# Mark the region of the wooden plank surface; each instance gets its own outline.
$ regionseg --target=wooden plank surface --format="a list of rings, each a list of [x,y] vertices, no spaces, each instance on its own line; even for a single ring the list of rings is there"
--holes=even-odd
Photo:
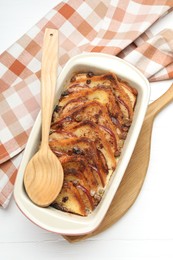
[[[80,236],[63,236],[70,242],[76,242],[98,234],[102,232],[118,221],[127,211],[133,204],[138,196],[144,182],[148,167],[150,156],[150,152],[151,138],[153,122],[155,117],[161,110],[163,108],[173,100],[173,83],[168,90],[164,94],[151,104],[149,105],[138,140],[133,153],[131,159],[127,168],[125,174],[112,202],[110,207],[104,219],[101,224],[96,230],[89,234]]]

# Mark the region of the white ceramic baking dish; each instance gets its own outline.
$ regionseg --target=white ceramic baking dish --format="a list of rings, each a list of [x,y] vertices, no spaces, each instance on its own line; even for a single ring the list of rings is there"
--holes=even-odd
[[[71,77],[74,73],[81,72],[92,71],[96,73],[110,72],[114,72],[123,79],[127,81],[138,90],[138,96],[134,114],[134,118],[124,145],[122,153],[117,167],[110,180],[103,197],[100,203],[94,211],[87,217],[78,216],[74,214],[63,212],[51,207],[43,208],[37,206],[31,202],[24,189],[23,181],[24,171],[27,164],[30,159],[37,150],[40,142],[41,116],[39,114],[30,135],[24,154],[15,184],[14,193],[15,200],[22,213],[34,223],[43,228],[52,232],[69,235],[79,235],[88,233],[96,229],[103,219],[107,211],[116,192],[124,174],[137,140],[141,128],[148,104],[150,92],[149,84],[147,80],[140,71],[139,71],[133,66],[123,60],[113,56],[99,53],[89,53],[75,56],[67,62],[58,78],[57,94],[55,98],[56,102],[58,100],[65,84]]]

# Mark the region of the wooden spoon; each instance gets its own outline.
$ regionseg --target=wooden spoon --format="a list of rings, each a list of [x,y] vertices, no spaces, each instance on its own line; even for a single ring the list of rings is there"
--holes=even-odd
[[[121,183],[118,189],[106,215],[104,219],[100,225],[96,230],[89,234],[78,236],[64,236],[64,238],[70,242],[77,242],[96,235],[102,232],[110,227],[120,219],[128,210],[133,204],[138,196],[144,182],[148,167],[149,163],[150,156],[150,152],[151,138],[153,122],[156,115],[168,104],[173,100],[173,83],[170,88],[161,96],[159,98],[149,105],[144,121],[138,140],[131,158]]]
[[[55,154],[50,150],[48,142],[53,106],[57,75],[58,57],[58,31],[53,29],[46,29],[44,37],[43,48],[42,60],[41,77],[41,103],[42,125],[42,136],[41,145],[39,150],[30,161],[27,166],[25,171],[24,178],[24,185],[27,193],[30,199],[36,204],[41,207],[45,207],[51,204],[55,199],[59,193],[62,187],[63,181],[63,170],[61,164]]]

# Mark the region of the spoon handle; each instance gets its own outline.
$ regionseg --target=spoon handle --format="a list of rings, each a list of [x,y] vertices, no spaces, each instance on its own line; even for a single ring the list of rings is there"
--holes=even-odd
[[[42,141],[41,145],[45,147],[48,147],[48,139],[51,121],[51,117],[54,103],[54,97],[55,93],[57,76],[58,56],[58,31],[54,29],[46,29],[45,31],[43,43],[42,63],[41,74],[41,104],[42,126]]]
[[[156,100],[150,104],[148,109],[147,114],[154,119],[155,116],[167,105],[172,101],[173,101],[173,83],[168,90],[161,96]]]

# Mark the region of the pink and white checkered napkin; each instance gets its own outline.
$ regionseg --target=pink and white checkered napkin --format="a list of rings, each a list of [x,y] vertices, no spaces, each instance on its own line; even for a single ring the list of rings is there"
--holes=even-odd
[[[151,26],[156,23],[161,23],[161,17],[172,11],[173,4],[172,0],[143,0],[139,1],[135,0],[96,0],[92,1],[88,0],[80,0],[76,1],[70,0],[61,3],[53,9],[37,24],[0,56],[0,132],[0,205],[5,208],[8,204],[12,193],[16,175],[29,134],[39,110],[41,48],[43,39],[44,31],[46,27],[57,28],[60,32],[60,66],[62,67],[70,57],[83,52],[102,52],[119,56],[138,67],[151,81],[161,80],[173,78],[173,31],[166,28],[157,35],[152,35]]]

